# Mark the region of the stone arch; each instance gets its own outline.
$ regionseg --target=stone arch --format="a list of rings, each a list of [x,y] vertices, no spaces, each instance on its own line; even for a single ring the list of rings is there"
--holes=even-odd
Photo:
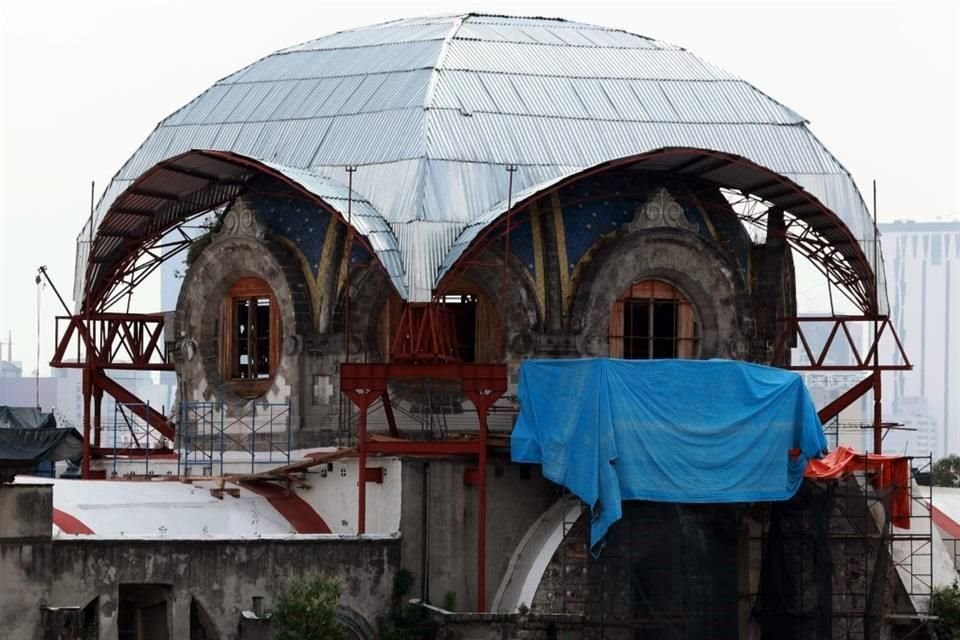
[[[336,619],[350,636],[349,640],[374,640],[376,634],[372,626],[364,616],[351,607],[343,605],[338,605],[335,614]]]
[[[199,397],[220,399],[233,411],[243,410],[258,399],[243,398],[230,390],[218,367],[220,301],[224,299],[233,283],[244,277],[260,278],[269,286],[275,296],[281,323],[280,361],[270,389],[262,397],[285,401],[297,387],[299,378],[299,355],[311,325],[309,294],[298,263],[288,250],[268,239],[254,212],[243,200],[237,200],[225,214],[221,228],[189,267],[179,296],[175,321],[175,331],[178,345],[177,362],[178,374],[185,390],[195,390],[197,397],[184,397],[183,400],[195,400]]]
[[[526,268],[516,256],[510,256],[507,274],[506,300],[501,300],[501,283],[502,273],[501,269],[480,268],[474,267],[468,269],[461,275],[484,291],[495,305],[505,307],[505,339],[506,349],[505,360],[510,360],[527,356],[532,352],[534,345],[534,334],[543,328],[543,311],[539,307],[534,287]],[[503,263],[503,252],[489,249],[479,257],[480,262]]]
[[[350,324],[351,328],[351,356],[364,353],[373,358],[382,361],[386,361],[386,354],[381,352],[377,333],[380,315],[392,296],[398,295],[382,269],[373,266],[356,271],[351,278]],[[343,299],[342,294],[337,307],[342,310],[336,316],[332,329],[340,334],[344,331],[343,313],[342,309]]]
[[[501,300],[502,267],[496,268],[471,266],[462,271],[449,270],[438,287],[438,291],[449,291],[460,281],[466,281],[475,286],[486,295],[493,304],[499,308],[503,305],[505,312],[505,334],[506,353],[504,357],[506,361],[530,355],[534,347],[534,334],[543,328],[543,310],[539,307],[534,285],[525,266],[516,256],[510,256],[507,274],[506,300]],[[503,264],[503,252],[489,247],[478,257],[477,261],[486,264]]]
[[[603,246],[585,270],[574,294],[571,329],[579,335],[579,348],[582,354],[597,356],[609,354],[608,333],[609,316],[616,298],[634,282],[646,279],[659,279],[669,283],[683,293],[695,309],[701,329],[700,358],[723,357],[742,359],[747,355],[752,332],[751,321],[752,311],[745,283],[737,265],[731,263],[725,254],[697,234],[685,230],[669,228],[656,228],[627,232]]]

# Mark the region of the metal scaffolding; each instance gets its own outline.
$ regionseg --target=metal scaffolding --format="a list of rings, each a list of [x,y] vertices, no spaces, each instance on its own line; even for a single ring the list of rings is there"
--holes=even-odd
[[[292,437],[290,426],[290,403],[252,403],[248,410],[233,412],[222,402],[181,402],[177,433],[178,475],[213,475],[224,476],[225,463],[237,467],[249,465],[250,474],[256,473],[257,465],[289,465],[291,461]]]

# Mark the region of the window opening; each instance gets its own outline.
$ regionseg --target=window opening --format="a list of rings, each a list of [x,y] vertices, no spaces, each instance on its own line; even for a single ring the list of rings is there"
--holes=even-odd
[[[235,311],[235,328],[233,362],[233,379],[260,379],[269,378],[271,374],[271,356],[270,352],[271,330],[270,322],[271,308],[271,301],[269,297],[253,297],[233,300]]]
[[[266,385],[276,372],[279,356],[279,314],[274,296],[268,285],[258,278],[245,278],[236,282],[231,288],[223,307],[224,311],[221,353],[224,377],[230,381],[242,382],[254,386],[236,387],[239,394],[248,397],[255,397],[266,391]]]
[[[472,294],[455,294],[442,296],[443,306],[452,323],[455,333],[457,356],[462,362],[476,362],[477,297]]]
[[[610,327],[610,356],[630,359],[693,358],[698,342],[698,328],[692,306],[676,288],[665,282],[657,280],[646,280],[634,284],[617,299],[611,316]]]

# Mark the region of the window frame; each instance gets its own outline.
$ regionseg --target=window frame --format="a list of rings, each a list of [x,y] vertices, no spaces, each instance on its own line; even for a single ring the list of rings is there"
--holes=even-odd
[[[626,359],[666,359],[656,355],[657,342],[667,340],[672,341],[671,358],[690,359],[698,357],[701,341],[700,328],[695,307],[684,293],[670,282],[656,278],[647,278],[632,283],[615,301],[611,310],[609,329],[609,341],[610,357]],[[657,306],[665,304],[673,305],[673,335],[658,335],[656,312]],[[634,305],[642,307],[640,313],[648,313],[646,329],[629,326],[628,311]],[[638,354],[637,343],[641,343],[639,352],[646,352]]]
[[[256,398],[262,396],[271,386],[278,368],[280,357],[281,322],[276,297],[268,284],[259,277],[244,277],[233,283],[221,304],[220,322],[219,369],[221,376],[228,388],[238,395],[245,398]],[[248,309],[257,307],[260,301],[265,299],[269,301],[267,338],[268,342],[268,370],[263,377],[245,377],[239,369],[239,361],[238,318],[237,313],[238,303],[246,301]],[[256,376],[257,336],[255,331],[247,334],[248,355],[252,355],[254,371]]]

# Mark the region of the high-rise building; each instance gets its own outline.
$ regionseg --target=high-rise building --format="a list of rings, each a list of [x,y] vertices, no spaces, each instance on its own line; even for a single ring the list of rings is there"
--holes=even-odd
[[[960,314],[960,221],[930,222],[899,221],[879,225],[886,268],[891,318],[914,366],[913,370],[886,373],[884,381],[885,410],[892,419],[913,430],[890,435],[898,444],[890,450],[902,450],[905,444],[911,453],[928,453],[931,446],[935,457],[960,451],[960,372],[956,364],[960,356],[960,335],[958,329]]]

